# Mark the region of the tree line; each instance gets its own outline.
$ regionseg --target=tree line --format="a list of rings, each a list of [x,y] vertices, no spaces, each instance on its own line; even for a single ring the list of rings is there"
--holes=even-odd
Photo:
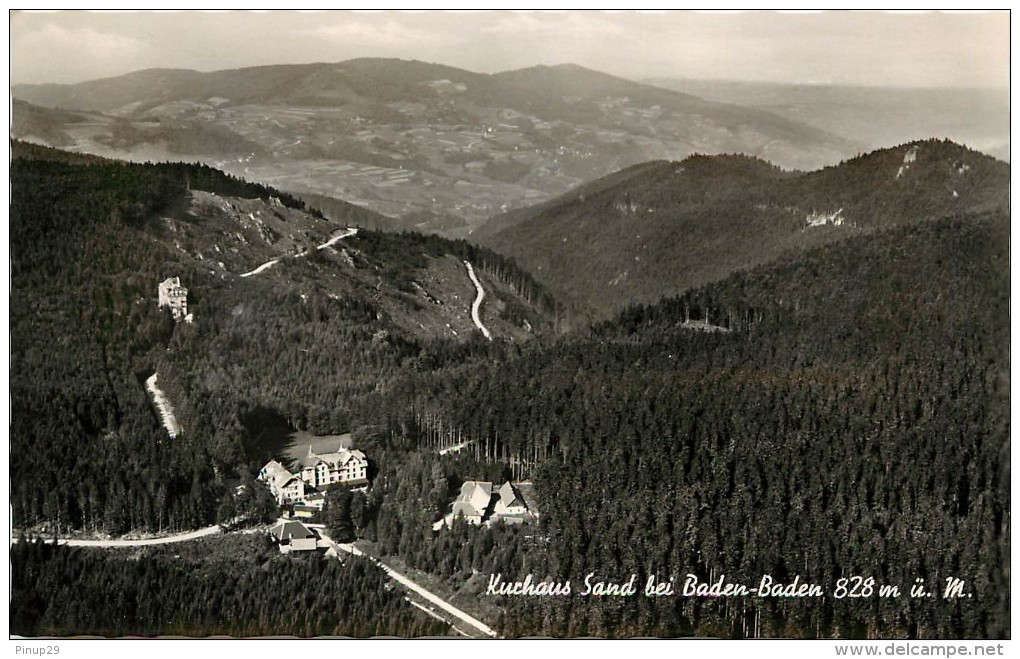
[[[510,635],[748,635],[808,637],[1008,637],[1008,384],[1008,222],[1003,214],[955,218],[869,235],[744,273],[661,304],[636,308],[582,335],[486,368],[449,370],[416,378],[395,395],[383,431],[409,451],[417,444],[418,417],[442,417],[461,437],[499,439],[509,453],[544,455],[533,473],[542,513],[539,535],[549,540],[527,551],[529,570],[538,576],[579,581],[591,570],[616,578],[695,574],[756,584],[761,575],[832,585],[849,574],[867,575],[905,591],[918,577],[930,584],[952,575],[966,580],[975,597],[964,601],[897,599],[859,602],[643,600],[616,602],[563,598],[507,600],[504,632]],[[383,528],[400,553],[423,569],[441,570],[450,561],[408,541],[432,519],[432,506],[420,499]],[[743,319],[730,333],[704,333],[684,327],[690,308],[729,310],[725,317]],[[446,535],[420,541],[425,548],[445,547]],[[497,568],[524,575],[519,557]],[[433,489],[423,480],[416,492]]]
[[[412,608],[398,591],[386,587],[384,573],[366,560],[348,556],[343,562],[316,554],[298,557],[282,556],[265,535],[197,540],[168,549],[116,550],[64,547],[36,541],[20,542],[11,547],[11,633],[26,636],[180,636],[203,637],[217,635],[240,637],[273,635],[306,637],[325,636],[443,636],[448,626]]]

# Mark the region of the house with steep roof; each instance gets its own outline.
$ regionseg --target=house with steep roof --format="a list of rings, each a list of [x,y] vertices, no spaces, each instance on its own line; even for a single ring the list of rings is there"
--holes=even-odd
[[[258,480],[266,484],[276,499],[279,505],[285,505],[304,499],[306,493],[305,482],[293,474],[277,461],[272,460],[260,470]]]
[[[509,524],[516,524],[523,523],[529,514],[529,508],[519,489],[508,480],[499,489],[493,506],[492,521],[501,520]]]
[[[334,484],[359,485],[368,483],[367,474],[368,462],[364,453],[360,450],[341,447],[335,453],[315,454],[310,446],[307,455],[298,460],[299,472],[302,480],[313,487],[320,487]]]
[[[455,500],[452,507],[452,518],[463,518],[470,524],[480,525],[490,511],[490,504],[492,499],[493,487],[491,482],[467,481],[462,484],[459,496]]]
[[[318,546],[318,535],[302,523],[295,521],[281,521],[270,529],[270,535],[277,544],[281,552],[286,553],[294,551],[304,551],[315,550]]]
[[[438,530],[444,525],[450,525],[458,516],[473,525],[492,524],[501,521],[508,524],[518,524],[534,520],[538,513],[530,506],[522,492],[523,487],[508,481],[497,488],[493,483],[484,481],[465,481],[462,486],[459,494],[453,503],[450,514],[433,525],[433,530]]]

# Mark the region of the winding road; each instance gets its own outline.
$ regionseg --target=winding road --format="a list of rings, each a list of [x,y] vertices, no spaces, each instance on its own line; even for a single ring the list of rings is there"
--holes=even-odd
[[[241,274],[240,277],[244,278],[249,277],[262,272],[268,269],[279,262],[279,259],[274,259],[267,262],[248,272]]]
[[[158,373],[154,373],[145,382],[146,389],[150,392],[160,414],[161,420],[168,433],[169,437],[173,440],[181,432],[181,428],[175,417],[171,404],[162,391],[158,388],[157,383]]]
[[[331,246],[344,239],[355,235],[358,233],[358,229],[354,227],[349,227],[331,238],[327,241],[317,247],[318,251]]]
[[[358,229],[354,227],[348,227],[315,248],[321,250],[331,246],[344,239],[358,234]],[[248,272],[239,275],[240,277],[245,278],[261,273],[280,262],[281,258],[277,258],[269,261]],[[307,256],[309,252],[307,250],[292,256],[296,258]]]
[[[495,638],[498,634],[492,628],[428,590],[418,584],[405,575],[371,555],[367,554],[352,544],[338,543],[329,538],[323,529],[319,528],[320,535],[325,542],[337,550],[366,558],[378,566],[392,579],[420,596],[430,603],[480,631],[487,636]]]
[[[489,341],[493,340],[490,332],[481,321],[480,314],[480,308],[485,296],[485,292],[479,280],[476,275],[471,263],[465,260],[464,263],[468,273],[477,290],[477,295],[472,305],[472,318],[474,323]]]
[[[326,533],[322,524],[309,524],[308,526],[317,529],[324,544],[334,548],[337,552],[341,551],[368,559],[385,572],[389,577],[428,602],[489,637],[497,637],[497,633],[492,628],[433,593],[375,557],[364,552],[352,544],[334,542]],[[142,539],[92,540],[57,538],[55,542],[59,545],[78,547],[117,548],[163,545],[189,541],[222,533],[222,529],[218,524],[193,531],[169,536]],[[441,619],[433,610],[409,600],[414,605],[434,617]],[[46,542],[54,542],[54,538],[41,538]],[[470,636],[452,625],[456,631],[466,636]],[[12,543],[18,542],[18,536],[13,536]]]
[[[194,540],[199,538],[218,534],[222,532],[221,526],[214,525],[194,531],[168,536],[154,538],[140,539],[100,540],[88,540],[57,538],[55,543],[62,545],[80,547],[92,547],[109,548],[146,546],[170,544]],[[41,538],[47,542],[53,542],[52,538]],[[17,542],[17,537],[13,537],[11,542]]]

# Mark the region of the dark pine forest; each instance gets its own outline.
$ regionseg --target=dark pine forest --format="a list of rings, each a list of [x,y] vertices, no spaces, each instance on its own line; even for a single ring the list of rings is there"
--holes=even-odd
[[[1009,638],[1009,211],[951,208],[785,256],[654,304],[630,307],[609,321],[524,342],[421,338],[387,324],[369,290],[352,283],[348,296],[299,302],[295,289],[268,279],[235,290],[177,262],[152,221],[191,187],[240,196],[273,195],[297,207],[302,202],[197,167],[55,162],[29,158],[12,167],[11,254],[11,460],[13,525],[41,533],[184,530],[210,524],[245,507],[264,518],[264,501],[233,501],[233,485],[248,481],[272,450],[258,440],[267,420],[318,432],[351,430],[372,461],[370,491],[331,495],[330,526],[457,588],[483,590],[489,573],[581,583],[590,571],[608,580],[697,577],[756,586],[761,576],[820,584],[825,598],[485,598],[495,624],[504,635],[918,638]],[[12,549],[12,631],[27,634],[424,634],[436,631],[383,587],[382,576],[365,565],[281,560],[261,545],[245,547],[235,562],[193,558],[213,575],[200,581],[163,552],[128,561],[122,554],[27,544]],[[358,247],[399,290],[432,255],[447,254],[487,263],[521,291],[520,315],[551,329],[566,312],[512,262],[464,243],[366,232]],[[430,530],[464,479],[532,479],[542,519],[532,526]],[[294,585],[313,575],[346,592],[374,592],[362,610],[333,610],[324,618],[287,618],[271,611],[252,585],[269,577],[299,600],[316,596]],[[204,324],[177,325],[151,303],[156,282],[178,270],[191,281]],[[168,442],[140,382],[157,368],[189,431]],[[900,587],[900,597],[837,600],[829,596],[839,579],[855,575]],[[151,588],[176,583],[166,619],[150,614]],[[256,325],[223,308],[241,292],[243,304],[269,319]],[[456,438],[476,440],[470,451],[441,459],[433,449]],[[940,596],[947,577],[963,578],[971,598],[948,600]],[[325,259],[295,273],[305,281],[332,275],[335,265]],[[89,608],[103,591],[120,593],[117,608]],[[938,597],[912,599],[907,591],[920,577]],[[73,603],[53,604],[66,583],[81,586]],[[701,320],[727,331],[701,331]]]
[[[498,438],[497,455],[538,455],[534,475],[541,499],[543,536],[526,542],[494,571],[580,582],[590,570],[610,579],[697,575],[756,585],[761,575],[834,586],[839,578],[859,575],[901,587],[899,599],[856,601],[643,599],[615,601],[575,598],[507,598],[506,633],[563,636],[686,635],[816,637],[1007,637],[1009,569],[1008,219],[1004,214],[950,218],[861,237],[745,273],[657,305],[634,308],[587,333],[488,370],[475,369],[450,382],[443,373],[408,384],[400,410],[438,410],[467,436]],[[917,577],[942,587],[949,575],[967,580],[973,600],[913,600],[904,594]],[[418,561],[423,569],[436,569],[449,559],[428,549],[433,540],[409,524],[394,548]],[[707,316],[732,331],[708,333],[688,328],[686,320]],[[490,569],[492,551],[462,553],[463,566]],[[398,426],[414,426],[412,414],[395,412]]]

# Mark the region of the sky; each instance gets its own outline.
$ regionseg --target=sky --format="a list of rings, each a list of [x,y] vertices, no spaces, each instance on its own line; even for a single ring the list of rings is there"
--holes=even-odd
[[[205,71],[284,63],[333,62],[362,57],[391,57],[434,62],[486,73],[546,64],[572,63],[636,80],[655,77],[911,87],[1009,87],[1009,13],[891,13],[874,11],[794,13],[755,11],[733,13],[602,11],[528,12],[504,11],[449,12],[439,11],[324,12],[250,11],[107,12],[66,11],[49,13],[15,12],[10,17],[11,83],[69,83],[118,75],[145,68],[184,68]]]

